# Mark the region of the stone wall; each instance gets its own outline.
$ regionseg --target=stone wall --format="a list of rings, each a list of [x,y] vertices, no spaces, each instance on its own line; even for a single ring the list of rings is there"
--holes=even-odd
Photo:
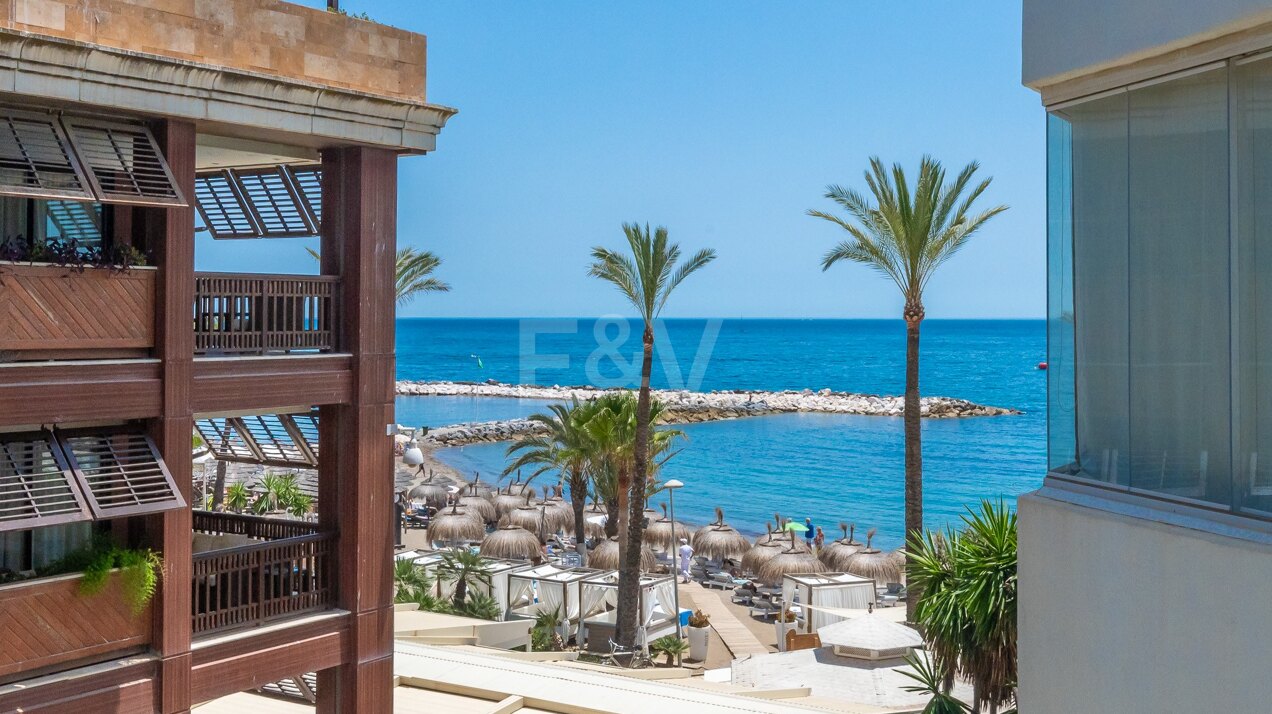
[[[383,96],[424,101],[426,40],[423,35],[277,0],[7,0],[0,3],[0,28],[8,29],[275,76]]]

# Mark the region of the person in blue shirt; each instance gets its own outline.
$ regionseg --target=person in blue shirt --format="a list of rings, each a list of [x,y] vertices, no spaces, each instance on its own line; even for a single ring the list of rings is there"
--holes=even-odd
[[[810,518],[806,518],[804,524],[807,530],[804,533],[806,544],[811,552],[813,548],[813,542],[815,535],[815,528]]]

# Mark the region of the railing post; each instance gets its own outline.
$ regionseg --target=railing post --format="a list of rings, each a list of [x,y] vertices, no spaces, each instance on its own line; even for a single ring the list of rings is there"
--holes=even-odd
[[[265,619],[264,610],[264,602],[266,597],[265,562],[265,551],[262,549],[254,551],[256,562],[258,575],[257,584],[253,595],[257,626],[263,625]]]

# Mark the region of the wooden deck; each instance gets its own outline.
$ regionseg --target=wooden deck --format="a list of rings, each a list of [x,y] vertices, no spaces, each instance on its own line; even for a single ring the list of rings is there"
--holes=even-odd
[[[700,609],[710,617],[711,625],[735,659],[754,654],[768,654],[771,650],[756,637],[754,633],[731,612],[717,593],[709,591],[696,582],[679,585],[681,597],[688,600],[688,605],[696,610]]]

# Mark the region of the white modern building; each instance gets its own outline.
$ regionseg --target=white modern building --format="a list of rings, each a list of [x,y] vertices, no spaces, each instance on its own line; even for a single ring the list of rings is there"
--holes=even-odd
[[[1272,2],[1249,0],[1023,0],[1023,83],[1038,91],[1048,112],[1049,471],[1043,488],[1020,499],[1020,710],[1029,714],[1061,712],[1265,712],[1272,706]]]

